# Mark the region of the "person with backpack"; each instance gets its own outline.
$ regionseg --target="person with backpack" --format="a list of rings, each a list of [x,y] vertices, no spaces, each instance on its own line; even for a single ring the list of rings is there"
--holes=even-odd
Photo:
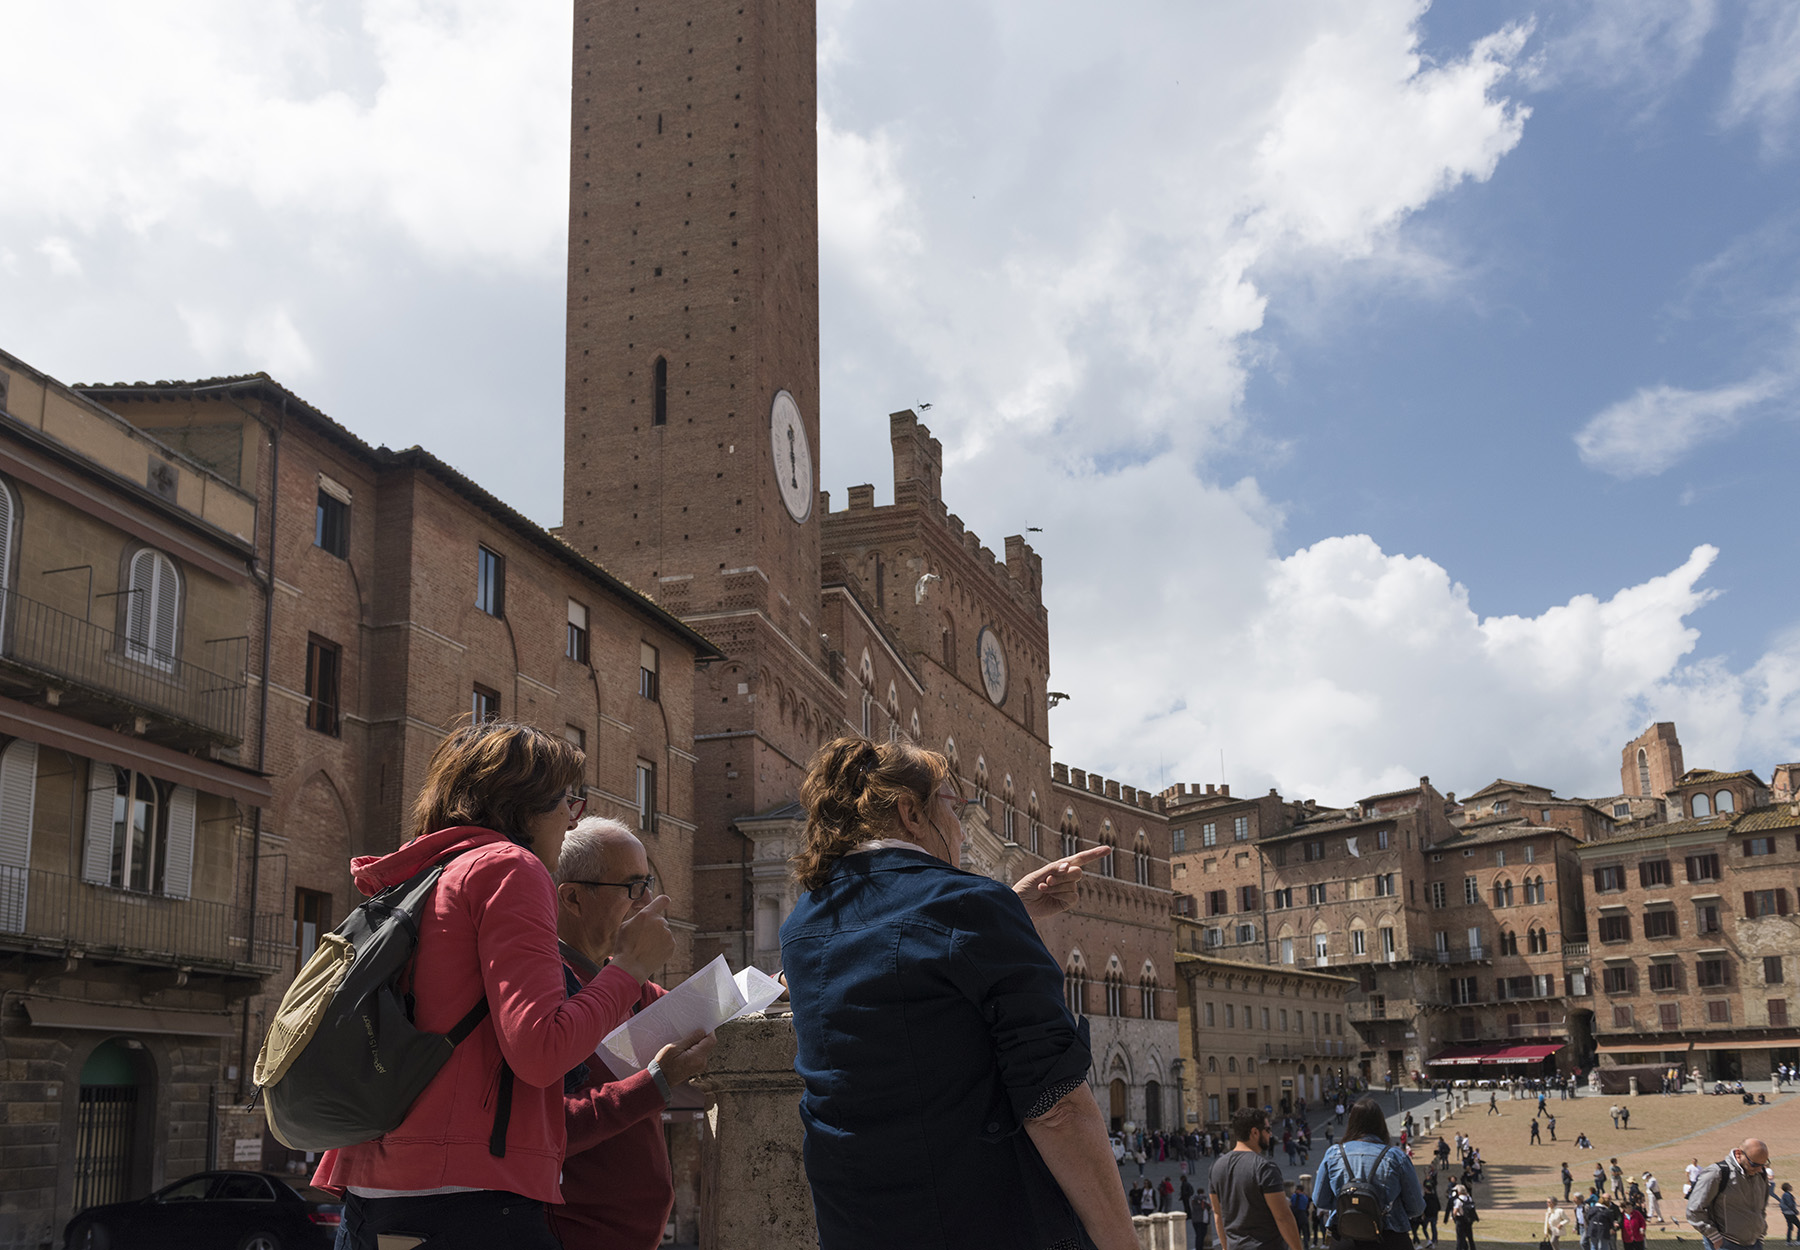
[[[1372,1096],[1358,1099],[1350,1109],[1343,1142],[1325,1154],[1314,1186],[1313,1201],[1325,1214],[1330,1250],[1410,1250],[1409,1227],[1424,1212],[1425,1202],[1416,1168],[1390,1141],[1385,1114]]]
[[[480,1014],[395,1127],[375,1138],[324,1151],[312,1183],[346,1196],[338,1250],[378,1250],[378,1239],[424,1239],[435,1250],[483,1250],[500,1244],[520,1250],[557,1250],[544,1207],[561,1201],[559,1178],[565,1149],[564,1076],[592,1055],[604,1035],[630,1014],[645,981],[675,950],[659,897],[621,931],[616,959],[574,996],[568,995],[557,944],[556,899],[550,872],[564,835],[581,813],[585,756],[564,738],[518,723],[484,722],[455,729],[434,751],[413,809],[411,839],[391,855],[359,857],[350,865],[358,888],[373,896],[444,865],[419,913],[407,995],[418,1029],[443,1035]]]
[[[1767,1229],[1766,1207],[1770,1191],[1767,1179],[1769,1152],[1766,1143],[1750,1137],[1720,1161],[1700,1169],[1688,1198],[1687,1217],[1709,1250],[1740,1250],[1761,1245]]]
[[[1470,1190],[1459,1185],[1452,1200],[1451,1219],[1456,1231],[1456,1250],[1477,1250],[1472,1226],[1480,1219]]]

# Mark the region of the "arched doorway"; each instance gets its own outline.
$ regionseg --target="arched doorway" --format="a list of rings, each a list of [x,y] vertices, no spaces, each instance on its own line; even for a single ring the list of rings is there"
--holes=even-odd
[[[1145,1083],[1145,1126],[1147,1131],[1160,1131],[1163,1127],[1163,1115],[1161,1087],[1158,1081],[1150,1080]]]
[[[1110,1103],[1110,1122],[1112,1131],[1121,1131],[1127,1115],[1127,1086],[1123,1080],[1115,1078],[1109,1083]]]
[[[142,1127],[153,1120],[148,1064],[140,1048],[122,1038],[111,1038],[98,1045],[85,1061],[80,1074],[74,1165],[74,1211],[98,1204],[122,1201],[137,1195],[144,1187],[140,1140]]]

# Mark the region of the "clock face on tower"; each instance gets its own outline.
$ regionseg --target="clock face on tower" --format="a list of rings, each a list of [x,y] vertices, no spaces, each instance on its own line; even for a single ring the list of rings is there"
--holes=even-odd
[[[784,506],[796,522],[804,522],[809,518],[814,501],[813,474],[808,440],[798,404],[787,390],[781,390],[776,393],[771,410],[770,425],[774,472]]]
[[[977,644],[978,665],[985,691],[990,700],[998,706],[1004,703],[1006,693],[1007,675],[1005,655],[997,637],[991,628],[983,626],[979,634]]]

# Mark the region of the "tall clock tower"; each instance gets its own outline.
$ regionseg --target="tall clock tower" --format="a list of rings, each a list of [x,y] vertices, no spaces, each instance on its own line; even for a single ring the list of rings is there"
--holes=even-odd
[[[815,0],[575,0],[565,430],[564,539],[714,639],[730,659],[701,675],[696,688],[696,961],[722,949],[742,963],[747,945],[730,937],[750,927],[742,882],[747,849],[734,823],[793,800],[806,761],[841,707],[820,640],[819,393]]]

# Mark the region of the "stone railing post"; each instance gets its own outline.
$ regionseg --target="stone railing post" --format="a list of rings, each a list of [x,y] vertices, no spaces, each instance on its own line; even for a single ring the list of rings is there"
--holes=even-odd
[[[1132,1216],[1132,1221],[1139,1250],[1187,1250],[1187,1218],[1184,1212]]]
[[[802,1161],[802,1129],[797,1108],[803,1085],[793,1069],[796,1043],[790,1016],[752,1015],[720,1026],[706,1075],[695,1082],[707,1094],[709,1105],[701,1131],[700,1250],[811,1250],[818,1245],[812,1200]]]

